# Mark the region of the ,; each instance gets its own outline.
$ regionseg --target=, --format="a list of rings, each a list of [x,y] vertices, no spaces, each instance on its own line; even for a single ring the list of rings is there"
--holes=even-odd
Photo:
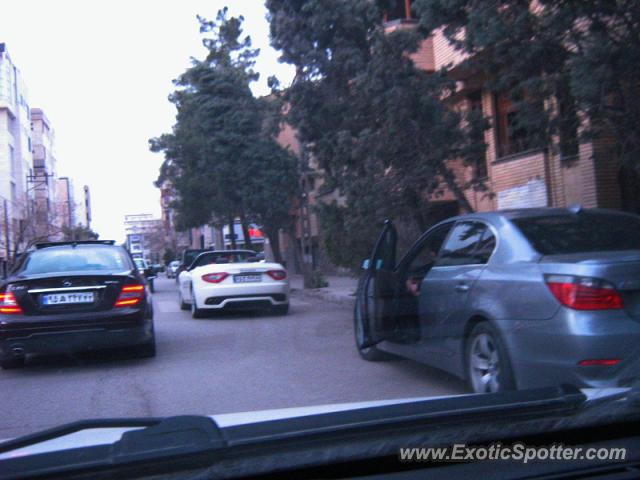
[[[144,279],[127,251],[109,241],[77,241],[41,244],[34,250],[25,253],[13,271],[0,285],[0,359],[3,369],[21,366],[29,354],[70,353],[119,347],[129,347],[142,356],[155,356],[155,341],[152,306]]]
[[[289,281],[286,271],[280,264],[260,262],[252,250],[220,250],[201,253],[186,270],[178,275],[179,291],[179,302],[182,309],[190,309],[194,318],[200,317],[207,311],[217,311],[227,309],[238,309],[259,308],[272,310],[278,314],[287,314],[289,307]]]
[[[628,385],[640,371],[640,216],[612,211],[555,208],[512,210],[464,215],[446,220],[429,229],[400,260],[396,261],[396,232],[392,222],[386,222],[360,281],[355,309],[356,344],[362,357],[368,360],[380,360],[394,354],[438,367],[466,380],[474,392],[489,392],[562,384],[596,387]]]

